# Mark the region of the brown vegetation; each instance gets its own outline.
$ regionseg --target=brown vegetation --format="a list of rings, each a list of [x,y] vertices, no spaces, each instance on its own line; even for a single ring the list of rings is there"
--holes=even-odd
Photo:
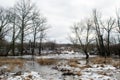
[[[79,67],[79,63],[80,64],[77,59],[72,59],[68,60],[68,65],[72,67]]]
[[[8,66],[0,71],[4,72],[2,73],[6,72],[10,72],[14,70],[17,65],[19,68],[22,68],[24,64],[25,60],[21,59],[7,58],[0,58],[0,66],[4,65]]]
[[[22,67],[25,61],[26,60],[21,59],[17,59],[7,58],[0,58],[0,66],[5,65],[9,65],[11,67],[17,65],[20,67]]]
[[[118,60],[116,63],[115,61],[112,65],[115,67],[120,69],[120,62]]]
[[[90,65],[86,65],[84,66],[78,67],[82,70],[86,68],[91,68],[91,66]]]
[[[47,59],[43,58],[45,59],[41,58],[43,59],[37,59],[36,61],[41,65],[52,65],[57,63],[59,61],[55,59]]]
[[[112,58],[105,58],[101,57],[97,57],[92,59],[91,58],[91,62],[94,64],[111,64],[112,62]]]

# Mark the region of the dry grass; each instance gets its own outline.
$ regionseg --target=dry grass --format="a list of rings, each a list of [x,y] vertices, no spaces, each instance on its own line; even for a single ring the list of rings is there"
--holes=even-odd
[[[96,57],[92,59],[91,58],[91,62],[94,64],[111,64],[112,62],[112,58],[106,58],[100,57]]]
[[[9,58],[0,58],[0,66],[5,65],[9,65],[12,69],[12,66],[16,66],[17,65],[21,68],[23,65],[25,61],[26,60],[21,59],[17,59]]]
[[[77,63],[73,62],[69,62],[68,65],[72,67],[79,67],[79,65]]]
[[[98,74],[108,76],[106,72],[97,72]]]
[[[71,59],[69,60],[68,61],[68,65],[72,67],[79,67],[79,63],[77,59]]]
[[[41,65],[52,65],[57,64],[58,60],[54,59],[47,59],[43,58],[45,59],[37,59],[36,61]]]
[[[120,69],[120,62],[118,60],[116,63],[115,61],[112,65],[115,67]]]
[[[68,65],[72,67],[79,67],[79,63],[80,64],[77,59],[69,59],[68,61]]]
[[[82,75],[80,71],[79,70],[76,74],[76,75],[81,76]]]
[[[79,63],[77,59],[69,59],[68,62],[72,62]]]
[[[17,65],[19,68],[22,68],[25,61],[26,60],[21,59],[7,58],[0,58],[0,66],[5,65],[7,65],[7,67],[3,69],[5,73],[6,72],[10,72],[14,70]]]
[[[91,68],[91,66],[89,65],[85,65],[80,67],[78,67],[82,70],[86,68]]]

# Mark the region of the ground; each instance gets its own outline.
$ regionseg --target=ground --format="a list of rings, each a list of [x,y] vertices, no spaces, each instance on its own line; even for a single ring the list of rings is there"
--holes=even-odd
[[[119,60],[115,60],[111,58],[106,58],[108,59],[101,58],[97,56],[90,56],[90,59],[88,64],[86,64],[86,60],[84,58],[85,56],[79,53],[70,53],[64,54],[64,53],[62,54],[53,54],[41,56],[34,56],[34,60],[30,58],[32,57],[30,56],[25,56],[19,57],[21,56],[15,57],[12,56],[8,57],[0,58],[0,80],[120,80],[120,67]]]

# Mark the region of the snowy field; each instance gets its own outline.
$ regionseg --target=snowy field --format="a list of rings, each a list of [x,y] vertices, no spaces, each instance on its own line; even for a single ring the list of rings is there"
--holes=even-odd
[[[46,65],[42,65],[40,64],[36,61],[27,60],[24,64],[22,68],[21,68],[17,66],[11,71],[8,72],[7,69],[8,69],[8,65],[7,64],[3,65],[0,66],[0,80],[120,80],[120,67],[116,67],[110,64],[96,64],[90,63],[86,65],[85,62],[85,60],[83,58],[86,56],[82,54],[69,52],[69,54],[58,54],[39,56],[40,57],[36,56],[33,58],[38,59],[53,59],[57,61],[57,63],[56,64]],[[21,57],[27,59],[31,58],[31,56],[26,56],[28,55]],[[94,59],[95,56],[90,56],[90,57]],[[12,56],[8,58],[13,58]],[[14,57],[17,58],[19,57]]]

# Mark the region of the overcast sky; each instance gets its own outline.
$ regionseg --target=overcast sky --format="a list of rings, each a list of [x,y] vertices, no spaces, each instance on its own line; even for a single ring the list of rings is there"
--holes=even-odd
[[[96,8],[97,9],[101,11],[104,16],[115,16],[115,12],[117,8],[120,8],[120,0],[30,0],[32,1],[37,4],[36,5],[40,10],[40,11],[47,19],[48,23],[51,27],[48,31],[47,36],[48,34],[48,39],[51,40],[56,40],[57,42],[64,43],[68,43],[68,41],[69,43],[68,36],[70,33],[70,26],[75,22],[77,22],[86,17],[91,15],[92,9]],[[8,7],[13,6],[16,1],[20,1],[18,0],[0,0],[0,6]]]

